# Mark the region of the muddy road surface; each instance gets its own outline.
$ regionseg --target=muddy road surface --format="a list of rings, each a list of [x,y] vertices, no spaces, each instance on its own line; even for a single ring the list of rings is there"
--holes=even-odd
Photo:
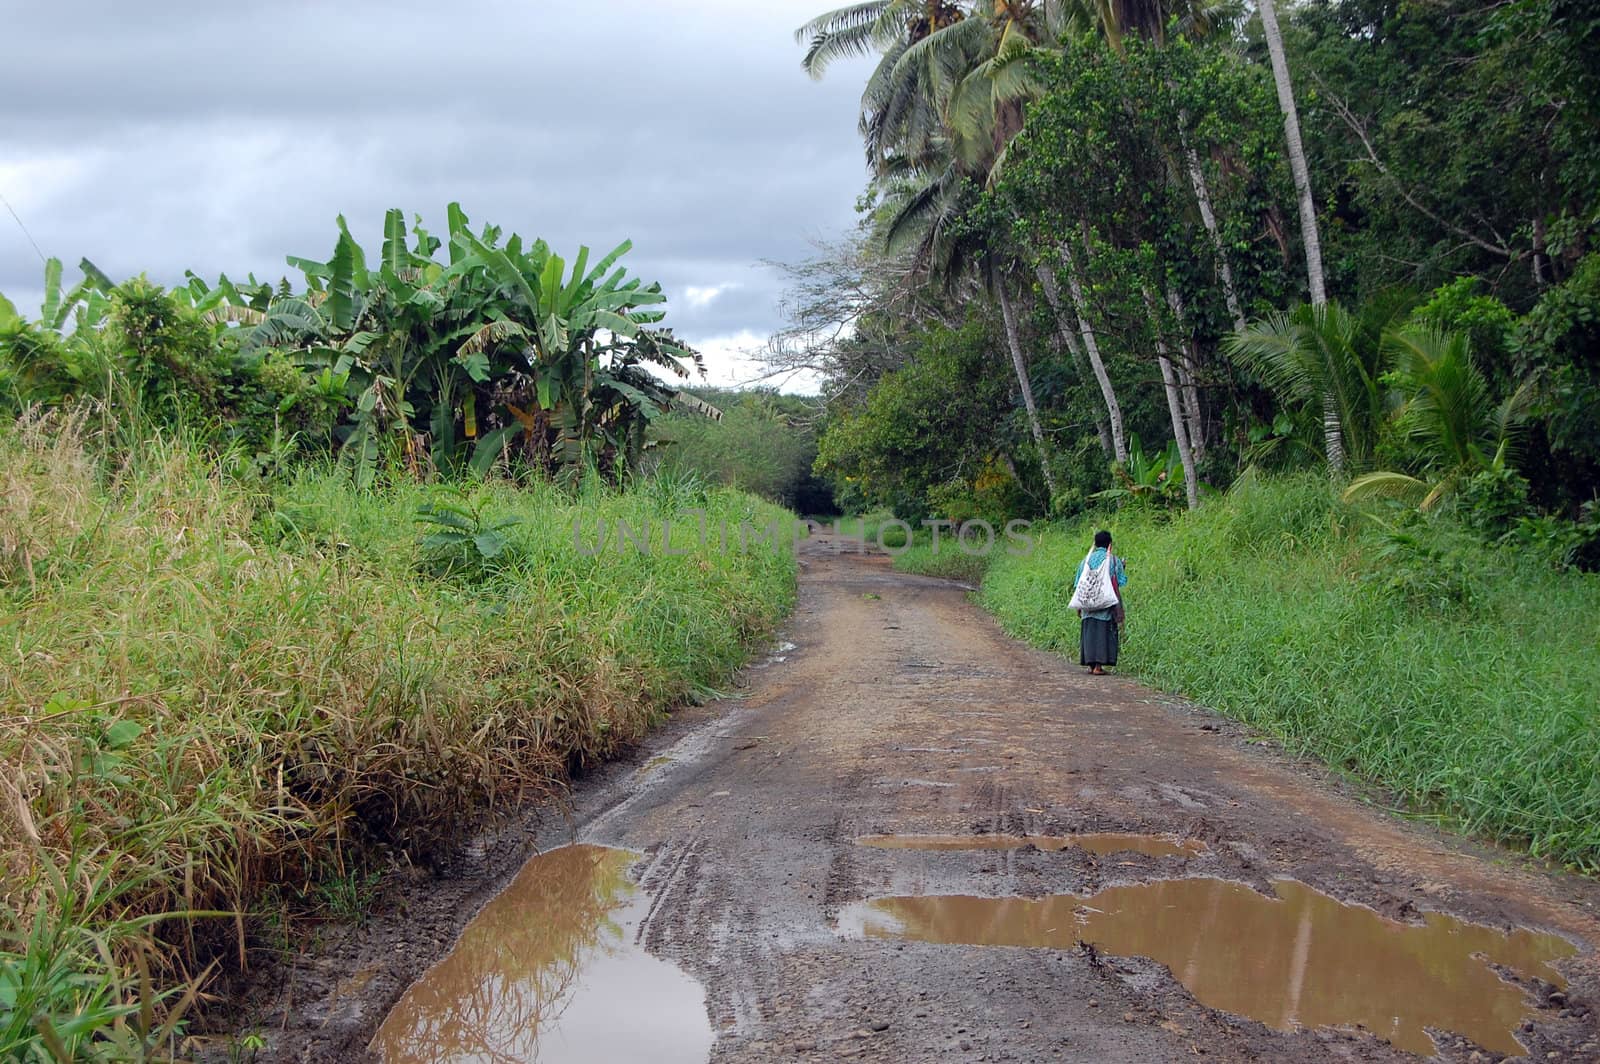
[[[851,543],[817,537],[804,545],[799,606],[777,653],[748,670],[737,695],[678,715],[645,749],[576,786],[566,816],[540,810],[468,845],[453,875],[419,877],[391,893],[388,912],[292,967],[257,1019],[271,1060],[681,1060],[1086,1061],[1505,1059],[1600,1061],[1600,888],[1391,816],[1380,801],[1276,750],[1225,719],[1117,676],[1089,677],[1073,663],[1008,639],[956,584],[892,572],[885,557],[858,554]]]

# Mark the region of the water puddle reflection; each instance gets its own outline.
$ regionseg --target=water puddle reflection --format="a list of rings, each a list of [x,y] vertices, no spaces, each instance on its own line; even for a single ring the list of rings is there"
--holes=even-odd
[[[1501,979],[1485,960],[1564,986],[1550,961],[1576,954],[1576,948],[1560,937],[1517,929],[1507,933],[1430,912],[1421,926],[1395,923],[1364,907],[1347,905],[1293,880],[1276,880],[1277,899],[1224,879],[1189,878],[1107,888],[1092,896],[1059,895],[1037,899],[958,896],[892,897],[859,904],[840,914],[840,928],[847,933],[952,944],[1072,948],[1081,939],[1110,954],[1149,957],[1164,964],[1205,1005],[1258,1020],[1275,1029],[1360,1025],[1410,1052],[1431,1056],[1436,1050],[1425,1026],[1456,1032],[1500,1054],[1525,1052],[1512,1033],[1532,1008],[1522,989]]]
[[[574,844],[530,859],[506,889],[469,923],[453,951],[407,990],[385,1019],[370,1047],[387,1063],[455,1061],[536,1061],[548,1064],[570,1061],[635,1060],[703,1063],[714,1043],[701,986],[676,967],[645,952],[633,939],[651,899],[627,878],[637,854],[598,846]]]
[[[944,850],[998,850],[1017,849],[1030,845],[1040,850],[1056,852],[1069,848],[1079,848],[1100,855],[1131,851],[1154,857],[1173,856],[1193,856],[1207,851],[1205,845],[1197,840],[1179,838],[1175,836],[1110,833],[1087,833],[1063,836],[1020,835],[876,835],[857,838],[858,844],[883,849]]]

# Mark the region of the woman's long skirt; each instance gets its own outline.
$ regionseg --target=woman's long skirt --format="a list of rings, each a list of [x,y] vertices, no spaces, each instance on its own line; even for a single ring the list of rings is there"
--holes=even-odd
[[[1085,666],[1116,666],[1119,648],[1119,632],[1114,621],[1085,618],[1081,621],[1081,648],[1080,663]]]

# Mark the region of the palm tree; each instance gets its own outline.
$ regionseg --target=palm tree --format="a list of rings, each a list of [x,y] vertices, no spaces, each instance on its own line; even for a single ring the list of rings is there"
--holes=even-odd
[[[1291,170],[1296,190],[1308,276],[1311,305],[1320,306],[1327,302],[1326,296],[1319,233],[1308,168],[1301,140],[1297,111],[1281,33],[1276,15],[1274,0],[1257,0],[1280,106],[1284,117],[1285,133]]]
[[[891,186],[879,208],[874,235],[890,255],[911,249],[913,261],[947,285],[955,285],[967,271],[967,265],[982,255],[984,280],[999,302],[1010,359],[1051,501],[1057,494],[1048,441],[1037,408],[1008,285],[1009,270],[1002,269],[995,254],[970,233],[956,232],[950,224],[971,204],[976,190],[952,158],[932,173],[910,173]]]
[[[949,238],[949,225],[969,201],[973,178],[988,180],[1010,139],[1021,129],[1021,101],[1033,88],[1027,69],[1034,44],[1045,28],[1039,5],[1021,0],[996,0],[988,15],[970,15],[951,4],[877,0],[828,13],[802,26],[796,38],[812,40],[802,65],[818,77],[833,58],[879,49],[884,53],[862,96],[861,127],[871,166],[885,194],[876,226],[888,251],[915,246],[915,261],[949,283],[959,276],[974,249],[968,240]],[[989,254],[984,277],[1000,304],[1009,353],[1049,495],[1056,496],[1048,444],[1035,402],[1005,272]]]
[[[819,79],[833,59],[879,51],[882,55],[862,94],[860,126],[870,166],[880,175],[900,161],[922,163],[946,153],[945,143],[968,173],[988,175],[1022,124],[1021,102],[1035,91],[1031,60],[1059,33],[1058,3],[1033,0],[994,0],[969,13],[956,4],[894,0],[876,0],[829,12],[805,24],[796,33],[797,39],[810,42],[802,66]]]
[[[1378,300],[1362,316],[1353,315],[1338,304],[1302,305],[1289,312],[1272,314],[1235,333],[1225,342],[1229,353],[1248,369],[1259,375],[1281,400],[1302,405],[1319,404],[1322,414],[1326,458],[1333,473],[1342,474],[1348,464],[1363,465],[1373,457],[1380,424],[1384,418],[1383,395],[1379,379],[1384,371],[1382,337],[1397,307]]]
[[[892,47],[902,42],[913,43],[965,17],[960,5],[939,0],[867,0],[828,12],[805,23],[794,33],[797,41],[809,44],[801,66],[814,78],[820,78],[835,59],[871,55],[874,51],[887,54]]]

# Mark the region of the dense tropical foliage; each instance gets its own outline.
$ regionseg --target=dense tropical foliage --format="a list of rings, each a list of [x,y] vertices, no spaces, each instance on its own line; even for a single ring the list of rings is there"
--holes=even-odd
[[[657,476],[673,480],[695,478],[752,493],[805,515],[827,516],[838,512],[830,487],[812,469],[817,456],[816,413],[808,398],[757,388],[738,390],[695,387],[691,395],[721,411],[721,418],[707,418],[690,411],[675,411],[655,422],[651,441],[656,444],[645,466]]]
[[[1561,556],[1587,565],[1600,469],[1600,374],[1593,322],[1600,318],[1600,144],[1594,132],[1600,111],[1600,18],[1567,0],[1526,0],[1499,6],[1334,0],[1255,10],[1182,4],[921,3],[885,1],[827,12],[800,29],[806,70],[818,77],[840,56],[878,54],[861,99],[861,130],[871,173],[857,249],[830,249],[798,275],[848,281],[836,341],[779,347],[775,360],[813,366],[826,377],[829,415],[820,468],[864,501],[914,514],[949,505],[957,483],[972,497],[998,462],[1024,512],[1069,514],[1101,498],[1181,500],[1193,508],[1244,470],[1324,465],[1355,499],[1397,498],[1442,514],[1484,503],[1499,516],[1480,525],[1565,543]],[[921,404],[966,410],[987,385],[1010,378],[992,426],[966,441],[944,432],[937,447],[906,446],[899,396],[914,375]],[[1177,452],[1178,491],[1134,492],[1132,438]],[[937,356],[975,319],[987,322],[991,355],[976,392],[972,372]],[[821,335],[814,292],[796,326]]]
[[[582,247],[570,265],[541,239],[528,243],[491,225],[474,232],[458,204],[449,205],[445,240],[390,209],[377,262],[372,264],[341,216],[333,252],[326,261],[296,256],[287,261],[303,275],[303,287],[189,277],[188,285],[166,292],[140,277],[116,286],[86,261],[83,282],[63,293],[59,261],[47,264],[45,302],[36,320],[25,319],[9,303],[0,308],[0,400],[13,410],[89,397],[132,409],[159,426],[204,429],[271,462],[286,453],[336,449],[366,486],[381,469],[403,469],[415,476],[487,471],[496,464],[569,480],[591,467],[615,479],[637,468],[649,443],[648,424],[673,406],[716,416],[715,408],[666,384],[649,365],[682,379],[704,365],[662,322],[666,297],[659,286],[631,278],[618,262],[632,246],[627,241],[593,263]]]

